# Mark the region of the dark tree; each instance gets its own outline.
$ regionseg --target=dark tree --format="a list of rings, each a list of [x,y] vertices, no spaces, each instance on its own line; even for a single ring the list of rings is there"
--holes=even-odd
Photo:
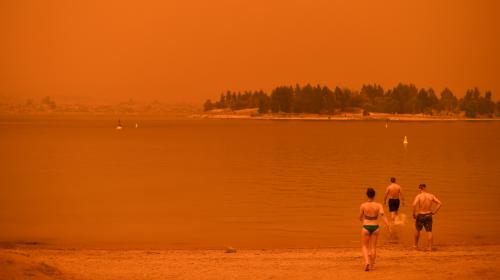
[[[371,85],[363,85],[360,92],[360,97],[362,101],[363,105],[362,106],[364,110],[371,112],[386,112],[386,99],[384,95],[384,89],[380,85],[375,84]]]
[[[440,102],[440,109],[445,111],[448,112],[454,112],[457,108],[458,104],[458,100],[451,90],[447,88],[446,88],[441,92],[440,97],[441,95]]]
[[[413,84],[408,85],[400,83],[388,94],[391,101],[390,106],[391,111],[397,113],[415,113],[415,107],[418,90]]]
[[[468,89],[464,97],[460,101],[460,105],[461,109],[465,112],[465,116],[470,118],[474,118],[477,116],[478,110],[478,103],[480,95],[479,89],[475,88],[473,89]]]
[[[495,106],[494,102],[492,100],[492,93],[489,91],[487,91],[484,97],[480,97],[478,103],[478,110],[479,114],[483,115],[492,116],[494,112]]]
[[[204,104],[204,111],[208,111],[214,109],[214,105],[213,105],[211,100],[209,98]]]
[[[42,99],[41,104],[45,106],[51,110],[55,110],[57,108],[57,104],[56,103],[50,96],[47,96]]]
[[[290,87],[278,87],[272,92],[271,97],[271,109],[273,113],[277,113],[281,112],[290,113],[292,108],[293,94],[293,89]]]
[[[224,94],[221,94],[219,104],[219,108],[225,108],[227,107],[226,102],[226,98]]]
[[[426,109],[428,107],[429,101],[429,95],[426,89],[420,89],[416,98],[416,100],[413,113],[423,113]]]
[[[434,89],[430,88],[428,90],[428,101],[427,105],[426,110],[427,111],[432,113],[432,110],[440,111],[439,102],[439,100],[435,93]]]

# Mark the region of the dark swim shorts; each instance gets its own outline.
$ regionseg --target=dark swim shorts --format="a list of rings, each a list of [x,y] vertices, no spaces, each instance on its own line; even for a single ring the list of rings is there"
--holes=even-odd
[[[433,225],[432,215],[430,214],[418,214],[416,218],[416,227],[417,231],[421,231],[424,226],[426,228],[424,229],[428,232],[432,232],[432,223]]]
[[[389,212],[393,212],[398,211],[400,204],[400,200],[398,199],[389,199],[388,202],[389,208]]]

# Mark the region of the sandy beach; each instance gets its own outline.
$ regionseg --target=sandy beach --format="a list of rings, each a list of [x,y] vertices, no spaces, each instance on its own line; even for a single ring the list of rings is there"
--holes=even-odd
[[[420,251],[398,246],[387,246],[379,248],[377,264],[374,270],[368,272],[362,271],[362,258],[359,248],[282,249],[276,250],[239,250],[234,253],[227,253],[223,250],[101,250],[79,249],[50,249],[38,247],[21,247],[5,248],[0,250],[0,279],[91,279],[95,280],[106,279],[396,279],[402,277],[406,280],[415,279],[488,279],[497,279],[500,272],[500,245],[486,245],[482,246],[439,246],[432,252]]]

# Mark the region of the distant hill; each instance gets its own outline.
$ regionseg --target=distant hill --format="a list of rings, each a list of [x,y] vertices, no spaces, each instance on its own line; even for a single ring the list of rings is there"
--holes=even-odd
[[[0,114],[46,114],[63,113],[68,114],[72,113],[77,114],[145,114],[160,115],[164,114],[173,115],[188,115],[198,111],[199,105],[186,103],[174,103],[176,104],[163,103],[159,101],[141,102],[130,100],[113,104],[94,104],[94,105],[74,103],[60,103],[48,96],[38,100],[28,99],[22,102],[4,98],[0,100]]]

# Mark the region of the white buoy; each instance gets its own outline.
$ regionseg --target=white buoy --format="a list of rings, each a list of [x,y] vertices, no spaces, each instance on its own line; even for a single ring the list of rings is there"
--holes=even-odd
[[[123,128],[120,121],[119,119],[118,124],[116,127],[116,130],[122,130]]]
[[[406,144],[408,144],[408,140],[406,135],[404,138],[404,139],[403,143]]]
[[[386,121],[385,125],[385,128],[388,128],[388,123]]]
[[[135,123],[135,128],[138,128],[138,122]]]

